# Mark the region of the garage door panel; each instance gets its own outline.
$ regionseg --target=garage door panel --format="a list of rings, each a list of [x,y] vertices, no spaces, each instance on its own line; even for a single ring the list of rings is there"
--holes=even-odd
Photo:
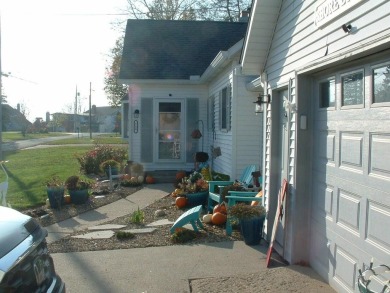
[[[370,133],[370,140],[369,163],[369,174],[372,176],[376,176],[385,180],[390,181],[390,151],[389,153],[390,145],[390,133]]]
[[[382,223],[385,225],[390,223],[390,205],[387,206],[382,203],[376,202],[369,199],[367,206],[367,222],[366,229],[365,233],[366,241],[378,248],[385,254],[390,255],[390,238],[389,225],[388,228],[387,233],[383,233],[383,229],[382,225],[378,225],[378,223]],[[390,261],[390,257],[389,255],[388,261]]]
[[[340,245],[336,244],[335,247],[335,262],[337,265],[335,268],[333,278],[334,280],[342,285],[346,286],[350,288],[354,288],[357,280],[358,270],[358,259],[357,255],[350,254],[351,251]]]
[[[312,206],[313,214],[317,221],[323,221],[324,219],[333,220],[333,210],[334,190],[334,186],[330,185],[325,182],[325,177],[322,181],[319,177],[317,183],[314,189],[315,189],[316,197],[313,198]]]
[[[349,169],[356,172],[363,173],[363,142],[364,132],[350,132],[344,131],[340,133],[340,168]]]
[[[355,235],[355,236],[359,236],[360,225],[361,209],[361,203],[362,197],[357,194],[352,193],[342,189],[339,189],[337,200],[337,212],[336,221],[338,226],[347,231]]]

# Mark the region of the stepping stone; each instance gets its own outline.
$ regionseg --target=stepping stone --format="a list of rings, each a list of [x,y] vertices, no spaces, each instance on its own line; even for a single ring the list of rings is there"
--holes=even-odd
[[[88,226],[88,230],[96,231],[97,230],[115,230],[120,229],[126,227],[126,225],[107,224],[103,225],[101,225],[89,227]]]
[[[153,227],[158,226],[169,225],[173,224],[173,222],[168,220],[169,219],[161,219],[163,220],[159,220],[154,222],[147,225],[147,227]]]
[[[129,232],[133,234],[145,234],[154,232],[154,231],[158,229],[155,228],[142,228],[138,229],[134,229],[124,230],[121,231],[128,232]]]
[[[97,231],[81,235],[77,235],[71,237],[73,238],[86,239],[108,239],[112,237],[115,233],[114,231],[110,230],[106,230],[102,231]]]

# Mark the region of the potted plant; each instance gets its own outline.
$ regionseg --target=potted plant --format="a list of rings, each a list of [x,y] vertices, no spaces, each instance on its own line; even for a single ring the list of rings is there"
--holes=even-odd
[[[201,174],[197,172],[193,172],[187,177],[182,178],[181,182],[177,184],[177,188],[175,190],[175,194],[184,196],[187,199],[186,204],[189,207],[193,207],[199,205],[206,206],[208,197],[208,181],[204,180]]]
[[[52,208],[61,208],[61,207],[64,202],[64,192],[65,188],[64,181],[59,178],[59,176],[55,175],[46,181],[47,193],[51,209]]]
[[[71,198],[71,202],[75,204],[81,204],[85,203],[88,199],[89,193],[89,189],[91,186],[90,182],[86,180],[80,178],[80,177],[75,175],[68,177],[67,180],[66,179],[65,184]]]
[[[105,161],[100,164],[100,170],[103,172],[109,177],[109,169],[111,166],[111,175],[118,175],[120,167],[120,163],[117,161],[113,159],[110,159]]]
[[[244,240],[247,245],[254,245],[259,244],[262,237],[263,226],[266,214],[265,208],[261,205],[253,206],[247,203],[238,203],[228,208],[229,221],[232,218],[239,220],[240,228]]]

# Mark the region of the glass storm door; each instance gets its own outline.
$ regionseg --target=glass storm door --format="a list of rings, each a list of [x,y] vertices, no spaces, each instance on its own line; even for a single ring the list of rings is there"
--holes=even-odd
[[[157,141],[158,141],[157,148],[157,157],[159,161],[177,161],[175,162],[183,161],[185,154],[184,142],[183,137],[184,137],[183,132],[184,121],[183,116],[183,103],[179,102],[163,101],[165,102],[158,101],[158,105],[157,107],[158,111],[157,132],[158,136]]]

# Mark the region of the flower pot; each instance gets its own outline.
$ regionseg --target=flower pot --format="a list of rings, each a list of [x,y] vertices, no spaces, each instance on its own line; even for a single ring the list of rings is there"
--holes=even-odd
[[[71,202],[75,204],[81,204],[85,203],[88,199],[89,196],[88,189],[84,189],[82,190],[69,190],[69,194],[71,198]]]
[[[263,224],[264,224],[265,217],[263,215],[263,217],[248,219],[244,219],[240,220],[240,224],[241,234],[243,236],[245,244],[250,245],[257,245],[259,244],[262,237]]]
[[[187,206],[190,207],[194,207],[200,205],[206,206],[208,198],[208,191],[203,191],[205,192],[190,193],[186,194],[187,202]]]
[[[61,207],[64,203],[64,188],[56,187],[48,187],[47,189],[47,193],[51,209],[52,208],[61,208]]]

